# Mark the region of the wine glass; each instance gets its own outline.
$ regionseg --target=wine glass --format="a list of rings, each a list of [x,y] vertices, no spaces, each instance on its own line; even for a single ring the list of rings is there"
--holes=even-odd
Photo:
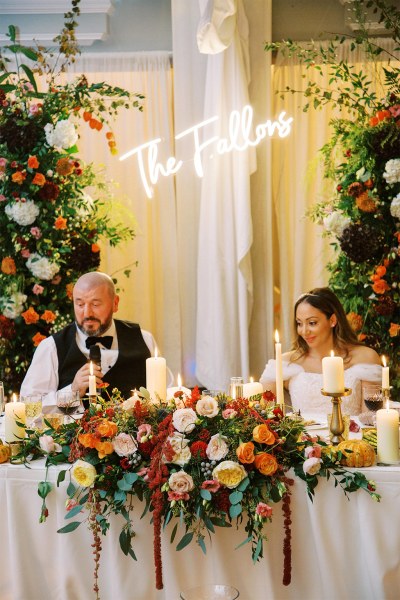
[[[383,407],[384,399],[380,383],[362,381],[362,396],[364,403],[368,410],[375,412]]]
[[[28,428],[32,428],[37,418],[41,415],[42,411],[42,394],[32,394],[28,395],[20,395],[20,401],[24,403],[25,407],[26,420],[26,424]]]
[[[58,391],[57,396],[56,403],[58,408],[63,414],[67,416],[66,422],[71,422],[70,415],[77,411],[81,405],[81,400],[80,396],[79,391]]]

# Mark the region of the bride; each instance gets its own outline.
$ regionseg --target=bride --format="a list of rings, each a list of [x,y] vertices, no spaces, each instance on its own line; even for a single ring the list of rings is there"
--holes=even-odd
[[[366,388],[372,382],[381,383],[381,369],[379,356],[375,351],[359,342],[347,320],[343,307],[337,297],[328,287],[314,289],[298,298],[294,307],[295,339],[292,350],[282,355],[282,362],[284,385],[289,392],[294,412],[300,410],[302,415],[309,414],[316,415],[331,412],[332,406],[330,398],[321,394],[322,382],[322,358],[329,355],[332,349],[337,356],[343,357],[344,365],[345,387],[352,389],[352,394],[342,398],[342,414],[356,415],[366,410],[362,400],[363,396],[362,387]],[[275,360],[269,360],[260,380],[265,390],[275,391]]]

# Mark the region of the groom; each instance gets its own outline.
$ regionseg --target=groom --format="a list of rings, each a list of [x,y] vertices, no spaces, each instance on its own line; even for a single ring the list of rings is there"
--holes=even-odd
[[[113,314],[117,312],[119,301],[112,279],[103,272],[90,272],[81,276],[74,286],[73,295],[75,322],[68,325],[60,331],[42,341],[36,350],[21,387],[21,395],[36,393],[47,394],[43,404],[55,404],[55,392],[61,389],[79,391],[81,398],[86,394],[89,386],[90,365],[89,358],[97,357],[97,362],[93,361],[93,374],[96,378],[96,386],[108,383],[110,390],[117,387],[125,397],[129,396],[132,389],[146,385],[146,359],[150,357],[155,347],[155,341],[151,334],[143,330],[135,323],[114,319]]]

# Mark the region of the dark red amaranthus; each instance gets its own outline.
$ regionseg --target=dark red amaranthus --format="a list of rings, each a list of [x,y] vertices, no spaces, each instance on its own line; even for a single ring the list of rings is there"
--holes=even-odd
[[[284,476],[282,480],[287,487],[287,491],[283,497],[282,502],[282,508],[284,516],[284,536],[283,551],[284,557],[283,580],[283,585],[288,586],[291,581],[291,571],[292,569],[291,554],[291,491],[290,486],[294,485],[294,480]]]

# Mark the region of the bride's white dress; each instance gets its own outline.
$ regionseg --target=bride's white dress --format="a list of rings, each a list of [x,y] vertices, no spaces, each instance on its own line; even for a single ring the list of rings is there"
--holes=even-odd
[[[306,372],[300,365],[283,361],[282,368],[284,380],[287,384],[293,409],[296,411],[300,410],[303,415],[309,414],[313,415],[326,414],[332,412],[332,405],[330,397],[321,395],[322,381],[322,373]],[[342,398],[341,408],[343,414],[352,415],[357,415],[364,410],[362,400],[361,381],[367,381],[380,383],[382,375],[382,367],[374,364],[363,364],[359,363],[344,370],[345,387],[352,389],[352,394]],[[275,382],[275,360],[271,359],[267,364],[260,380],[264,388],[268,388],[268,382]]]

